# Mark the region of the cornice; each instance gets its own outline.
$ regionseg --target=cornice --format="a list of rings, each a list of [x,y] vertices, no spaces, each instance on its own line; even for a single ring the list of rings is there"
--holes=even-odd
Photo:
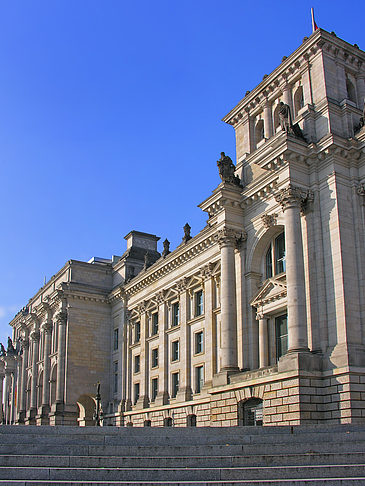
[[[294,81],[295,76],[301,73],[320,51],[335,54],[345,60],[357,66],[357,70],[365,61],[365,53],[357,47],[350,44],[334,35],[329,33],[322,29],[318,29],[297,48],[291,55],[284,59],[278,67],[263,79],[261,83],[258,85],[243,98],[222,120],[227,123],[235,126],[239,124],[245,117],[248,113],[262,108],[262,103],[266,101],[274,92],[281,90],[283,86]]]
[[[124,286],[124,290],[127,297],[130,297],[181,266],[195,258],[198,255],[206,251],[217,243],[217,228],[211,228],[207,227],[193,238],[185,245],[181,245],[165,259],[160,259],[151,267],[145,272],[136,276],[131,282]]]

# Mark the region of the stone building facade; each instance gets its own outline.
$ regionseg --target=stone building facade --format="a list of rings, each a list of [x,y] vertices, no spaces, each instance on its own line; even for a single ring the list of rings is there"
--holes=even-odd
[[[1,352],[0,375],[3,392],[3,422],[23,424],[92,424],[95,405],[95,383],[100,380],[104,422],[124,426],[231,426],[243,424],[283,425],[365,421],[365,129],[364,124],[365,52],[321,29],[311,35],[223,119],[235,129],[237,150],[236,167],[223,153],[218,164],[222,182],[199,207],[208,215],[207,226],[193,238],[187,225],[182,243],[171,253],[167,241],[162,256],[157,251],[158,236],[133,231],[126,236],[128,250],[121,256],[85,262],[70,260],[29,302],[12,320],[13,342]]]

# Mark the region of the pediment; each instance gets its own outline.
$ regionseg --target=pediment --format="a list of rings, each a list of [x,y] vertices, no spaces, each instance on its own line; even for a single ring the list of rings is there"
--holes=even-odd
[[[286,297],[287,293],[287,286],[285,280],[281,279],[279,280],[275,278],[270,278],[265,281],[263,285],[259,290],[255,297],[251,300],[251,306],[256,308],[261,307],[269,303]]]

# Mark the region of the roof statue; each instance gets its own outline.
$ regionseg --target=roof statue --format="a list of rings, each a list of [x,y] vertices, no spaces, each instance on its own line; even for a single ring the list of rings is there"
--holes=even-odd
[[[242,185],[239,177],[235,175],[235,167],[230,157],[226,156],[224,152],[221,152],[221,158],[217,161],[217,165],[219,170],[219,174],[222,181],[228,183],[241,187]]]

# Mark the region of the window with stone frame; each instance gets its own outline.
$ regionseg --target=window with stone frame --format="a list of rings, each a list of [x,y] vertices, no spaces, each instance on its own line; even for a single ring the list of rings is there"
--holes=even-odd
[[[158,352],[158,348],[153,348],[151,352],[151,368],[155,368],[158,367],[158,356],[159,356]]]
[[[256,148],[260,141],[264,140],[264,122],[261,118],[256,124],[255,129],[255,142]]]
[[[114,383],[113,390],[114,394],[116,394],[118,391],[118,363],[117,361],[113,363],[113,376],[114,380],[113,385]]]
[[[172,373],[171,378],[171,396],[172,398],[176,398],[179,388],[179,372],[174,372],[176,373]]]
[[[195,367],[195,393],[201,393],[202,388],[204,384],[204,367],[202,366],[199,366]]]
[[[159,331],[159,325],[158,312],[156,312],[152,314],[151,321],[151,335],[157,335]]]
[[[113,349],[114,351],[118,350],[119,344],[119,331],[117,327],[113,332]]]
[[[353,83],[347,75],[346,77],[346,81],[347,99],[348,99],[353,102],[356,103],[356,91],[355,87]]]
[[[199,331],[194,334],[194,354],[199,354],[203,352],[203,338],[204,334],[203,331]]]
[[[299,86],[295,92],[294,95],[293,99],[294,103],[294,118],[298,116],[298,112],[304,107],[304,100],[303,87],[301,86]]]
[[[179,306],[179,302],[176,302],[172,304],[171,309],[171,326],[174,327],[179,325],[180,311]]]
[[[135,383],[134,386],[134,404],[136,404],[139,398],[140,394],[140,385],[139,383]]]
[[[204,295],[202,290],[198,290],[194,295],[194,303],[195,317],[201,316],[203,314],[204,310]]]
[[[156,398],[158,393],[158,377],[154,378],[152,378],[151,383],[151,401],[155,401]]]
[[[285,258],[285,236],[283,232],[271,241],[268,249],[265,256],[265,277],[270,278],[286,271]]]
[[[140,355],[135,355],[134,358],[134,373],[139,373],[140,371]]]
[[[140,334],[141,330],[140,323],[141,322],[137,321],[134,326],[134,342],[136,343],[140,342]]]
[[[282,315],[275,318],[275,327],[276,349],[276,358],[277,360],[287,352],[288,348],[288,334],[287,317],[287,313]]]
[[[172,362],[180,360],[179,359],[179,340],[174,340],[176,341],[172,341],[171,346],[171,360]]]

